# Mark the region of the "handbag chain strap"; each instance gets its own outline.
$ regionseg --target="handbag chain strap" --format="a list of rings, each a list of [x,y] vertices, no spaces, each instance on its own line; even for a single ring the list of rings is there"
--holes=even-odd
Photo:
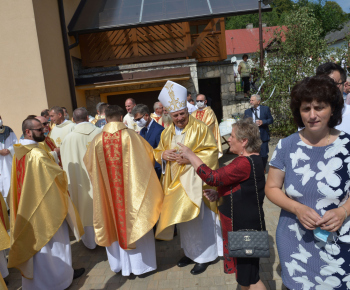
[[[245,156],[251,161],[253,168],[254,179],[255,183],[255,187],[257,195],[257,202],[259,213],[260,223],[261,227],[261,231],[263,231],[261,215],[259,203],[258,191],[256,177],[255,172],[255,168],[253,160],[249,157],[251,156]],[[232,189],[232,185],[231,188],[231,218],[232,232],[233,230],[233,202],[232,193],[233,195]]]

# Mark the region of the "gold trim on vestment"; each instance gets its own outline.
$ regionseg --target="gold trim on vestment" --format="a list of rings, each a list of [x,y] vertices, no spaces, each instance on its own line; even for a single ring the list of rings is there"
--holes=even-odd
[[[156,232],[156,238],[170,241],[173,237],[173,225],[180,223],[189,221],[195,218],[199,215],[201,202],[203,193],[198,191],[196,199],[198,202],[194,203],[186,192],[184,186],[180,181],[180,177],[187,173],[190,167],[183,165],[179,166],[177,172],[173,174],[174,178],[172,180],[170,162],[168,162],[163,177],[163,189],[165,195],[161,213]],[[184,141],[184,145],[188,147],[206,164],[212,169],[218,169],[218,154],[217,145],[213,134],[205,124],[189,115],[189,122],[181,133],[186,135]],[[162,132],[161,139],[158,146],[154,151],[154,155],[157,162],[162,164],[161,156],[164,151],[170,149],[173,137],[175,134],[175,126],[172,124]],[[206,204],[215,212],[218,212],[214,203],[210,203],[203,199]]]
[[[113,134],[121,130],[122,136],[123,181],[124,185],[125,207],[128,249],[135,248],[135,242],[151,230],[158,220],[163,199],[163,192],[154,168],[153,150],[146,140],[138,135],[135,131],[128,129],[122,122],[112,122],[106,124],[102,132],[94,138],[89,147],[84,158],[84,162],[88,171],[93,188],[94,216],[94,226],[97,245],[109,247],[113,242],[118,241],[117,225],[112,200],[108,174],[104,155],[103,140],[103,132]]]

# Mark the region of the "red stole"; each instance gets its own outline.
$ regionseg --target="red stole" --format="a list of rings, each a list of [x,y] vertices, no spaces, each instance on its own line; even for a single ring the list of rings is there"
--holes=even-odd
[[[102,137],[103,143],[104,156],[106,164],[109,181],[113,203],[114,213],[117,225],[118,241],[121,248],[127,249],[127,236],[125,204],[125,198],[123,176],[123,168],[122,145],[122,133],[123,132],[119,131],[113,134],[104,132]]]

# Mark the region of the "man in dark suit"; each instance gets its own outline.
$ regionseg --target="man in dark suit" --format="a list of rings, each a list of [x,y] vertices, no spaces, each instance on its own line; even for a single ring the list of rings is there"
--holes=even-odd
[[[263,160],[263,165],[265,169],[267,163],[269,150],[268,143],[270,139],[269,129],[268,125],[273,124],[273,118],[270,111],[269,107],[267,106],[260,105],[261,99],[260,95],[252,95],[250,99],[251,108],[246,110],[245,109],[244,118],[248,117],[252,118],[255,123],[259,126],[260,135],[262,142],[260,154]]]
[[[157,148],[160,140],[161,134],[164,129],[164,127],[160,125],[150,117],[150,112],[147,106],[143,104],[138,104],[133,108],[131,113],[134,117],[134,122],[141,128],[140,134],[153,148]],[[161,167],[159,163],[155,162],[155,169],[159,179],[161,176],[161,171],[162,173]]]

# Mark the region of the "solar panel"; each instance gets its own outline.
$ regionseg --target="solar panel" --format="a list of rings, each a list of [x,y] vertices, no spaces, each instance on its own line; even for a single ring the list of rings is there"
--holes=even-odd
[[[258,13],[258,0],[82,0],[71,21],[68,26],[69,34],[80,33],[88,33],[114,29],[122,29],[153,24],[187,21],[220,17],[233,15],[254,13]],[[270,6],[266,6],[262,4],[262,9],[266,11],[271,11]]]

